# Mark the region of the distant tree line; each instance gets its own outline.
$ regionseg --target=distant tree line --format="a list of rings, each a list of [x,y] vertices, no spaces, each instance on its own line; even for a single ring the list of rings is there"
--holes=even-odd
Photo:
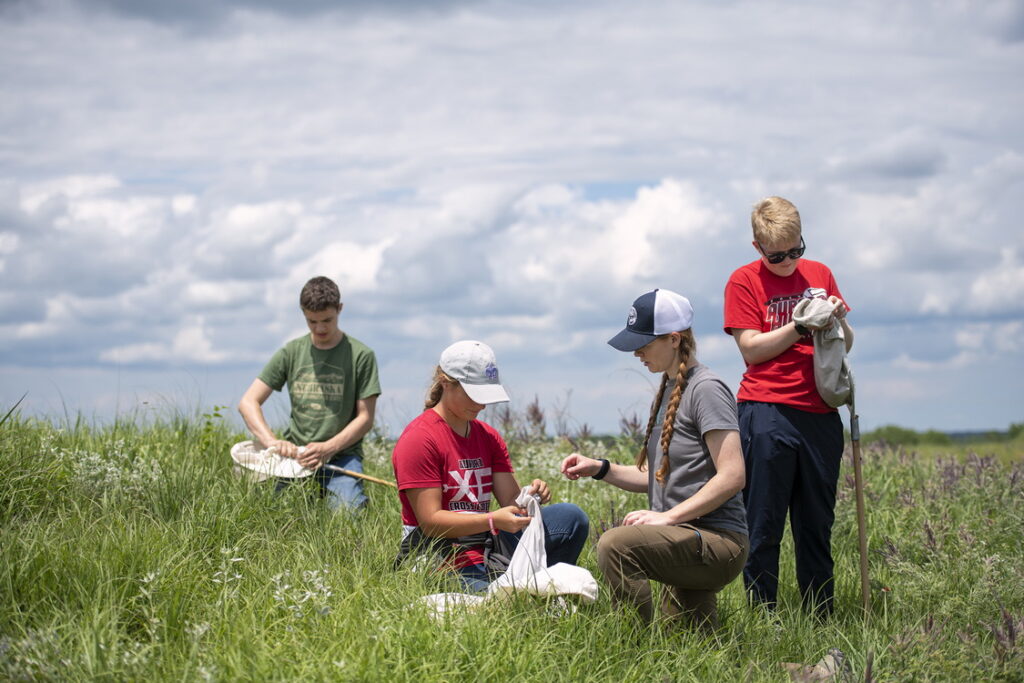
[[[1003,442],[1019,440],[1024,434],[1024,422],[1011,424],[1007,430],[1003,431],[995,430],[968,432],[945,432],[932,429],[924,431],[918,431],[894,425],[884,425],[873,430],[862,433],[861,440],[865,442],[872,442],[883,441],[890,444],[907,446],[922,445],[948,445],[981,442]]]

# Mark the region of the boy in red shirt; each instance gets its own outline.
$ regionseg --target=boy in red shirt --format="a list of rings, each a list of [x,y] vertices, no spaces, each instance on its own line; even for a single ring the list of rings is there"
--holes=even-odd
[[[759,201],[752,212],[753,246],[761,258],[735,270],[725,287],[724,330],[733,336],[747,366],[737,395],[739,424],[746,466],[745,502],[750,536],[750,551],[743,578],[751,600],[774,608],[777,596],[779,551],[788,510],[794,540],[798,583],[805,606],[825,615],[831,613],[834,593],[831,539],[837,479],[843,450],[843,426],[837,410],[827,405],[817,392],[814,376],[811,331],[792,321],[792,310],[802,298],[822,298],[834,305],[833,315],[842,324],[848,351],[853,342],[853,332],[846,319],[847,308],[831,271],[823,264],[802,258],[805,249],[799,212],[791,202],[776,196]]]

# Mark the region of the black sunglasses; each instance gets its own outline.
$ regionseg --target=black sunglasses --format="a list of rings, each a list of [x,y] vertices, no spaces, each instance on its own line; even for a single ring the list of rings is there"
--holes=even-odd
[[[806,249],[803,237],[801,237],[800,246],[786,251],[768,253],[759,242],[756,242],[763,255],[769,263],[775,265],[781,263],[788,257],[793,261],[802,257]]]

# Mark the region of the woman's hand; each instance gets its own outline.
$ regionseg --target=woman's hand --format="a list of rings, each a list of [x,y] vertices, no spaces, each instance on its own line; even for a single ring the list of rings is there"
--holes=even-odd
[[[516,533],[527,527],[532,519],[532,517],[526,515],[526,510],[515,505],[510,505],[501,508],[491,513],[493,520],[494,526],[498,529],[512,533]]]
[[[623,526],[642,525],[673,525],[675,522],[668,513],[649,510],[638,510],[630,512],[626,515],[623,521]]]
[[[589,458],[574,452],[568,456],[562,461],[560,469],[564,476],[571,480],[577,480],[582,477],[595,475],[599,470],[602,464],[600,460]]]
[[[539,479],[534,479],[528,491],[530,493],[539,496],[541,504],[545,504],[549,502],[551,498],[551,494],[547,484],[543,481]]]

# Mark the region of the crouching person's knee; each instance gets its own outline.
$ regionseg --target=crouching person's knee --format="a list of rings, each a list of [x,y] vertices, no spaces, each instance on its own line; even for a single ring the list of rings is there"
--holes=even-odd
[[[598,565],[601,571],[608,580],[614,584],[620,583],[624,572],[624,566],[630,564],[632,540],[633,535],[629,527],[616,527],[605,532],[601,535],[596,548]]]

